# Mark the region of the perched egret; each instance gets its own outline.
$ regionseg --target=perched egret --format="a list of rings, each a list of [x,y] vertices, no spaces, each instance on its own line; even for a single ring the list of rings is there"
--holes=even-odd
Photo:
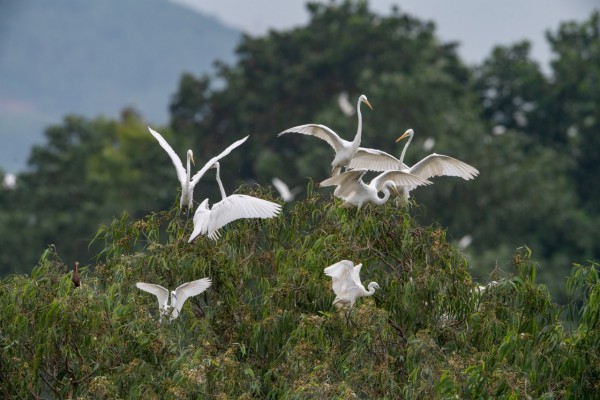
[[[234,149],[242,144],[247,140],[248,136],[233,143],[218,155],[212,158],[195,174],[191,177],[191,169],[190,162],[195,164],[192,150],[187,150],[187,168],[184,168],[180,159],[172,148],[159,133],[148,127],[149,131],[156,139],[170,157],[174,166],[175,166],[178,178],[181,184],[182,189],[180,201],[180,211],[185,205],[188,213],[193,207],[193,191],[195,186],[200,180],[208,169],[216,162],[228,154]]]
[[[286,202],[290,202],[294,200],[295,197],[301,190],[300,186],[293,189],[290,189],[287,184],[275,176],[272,180],[272,183],[280,195],[282,199]]]
[[[203,234],[214,240],[218,239],[220,235],[218,229],[235,220],[245,218],[270,218],[274,217],[282,210],[280,205],[269,201],[246,195],[236,194],[227,196],[220,178],[220,166],[217,161],[213,167],[217,169],[216,177],[220,190],[223,199],[209,208],[208,202],[208,198],[203,201],[197,209],[193,218],[194,228],[189,240],[190,243],[198,236]]]
[[[368,284],[368,290],[365,289],[360,279],[360,270],[363,264],[354,265],[353,261],[343,260],[324,269],[325,274],[332,278],[332,287],[336,297],[333,303],[336,307],[340,308],[345,306],[352,307],[357,298],[374,295],[375,289],[380,289],[378,283],[372,282]]]
[[[211,286],[211,282],[210,278],[203,278],[201,279],[185,283],[179,286],[173,291],[170,292],[171,304],[168,304],[169,294],[169,290],[157,284],[153,284],[141,282],[136,283],[137,287],[142,290],[155,295],[158,300],[160,316],[160,321],[164,317],[168,317],[170,321],[176,319],[181,311],[183,305],[188,298],[202,293]]]
[[[326,126],[318,124],[308,124],[294,127],[286,130],[278,134],[278,137],[286,133],[297,133],[315,136],[329,143],[336,153],[335,157],[332,163],[332,172],[331,176],[337,175],[341,172],[341,168],[347,166],[350,161],[354,156],[361,143],[362,125],[362,116],[360,110],[360,105],[364,102],[368,107],[372,109],[372,107],[365,95],[361,95],[358,100],[356,108],[358,117],[358,127],[356,135],[353,141],[347,141],[342,139],[332,130]]]
[[[81,280],[78,272],[79,262],[76,261],[74,264],[74,269],[72,277],[72,281],[75,287],[79,287],[81,283]]]
[[[350,164],[349,168],[366,169],[376,171],[385,171],[393,169],[409,172],[422,178],[427,179],[437,176],[453,176],[460,177],[466,180],[472,179],[479,174],[479,171],[470,165],[449,156],[433,153],[423,159],[416,164],[410,167],[403,163],[404,158],[406,151],[412,140],[414,133],[413,129],[409,129],[395,141],[398,142],[407,137],[409,138],[401,153],[400,160],[394,157],[378,150],[368,149],[363,149],[362,155],[352,160]],[[417,186],[411,185],[402,186],[406,196]]]
[[[420,177],[404,171],[386,171],[372,179],[369,184],[365,184],[362,179],[367,170],[363,169],[357,170],[350,170],[329,178],[320,183],[321,186],[337,186],[333,194],[346,201],[341,207],[357,206],[359,210],[365,204],[372,203],[380,205],[386,203],[390,196],[389,186],[394,189],[398,186],[412,186],[429,185],[431,182]],[[381,190],[384,195],[380,198],[378,194]]]

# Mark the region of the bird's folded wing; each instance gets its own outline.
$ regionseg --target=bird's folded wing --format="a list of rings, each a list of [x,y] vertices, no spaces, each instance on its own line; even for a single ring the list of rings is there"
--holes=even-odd
[[[238,147],[242,144],[248,139],[249,135],[233,143],[224,150],[218,155],[210,159],[197,173],[192,176],[191,181],[192,186],[195,186],[200,180],[209,168],[211,168],[215,162],[219,161],[222,158],[231,153],[232,150]]]
[[[479,174],[478,170],[468,164],[454,158],[444,155],[433,153],[411,167],[410,172],[423,178],[427,179],[436,176],[453,176],[460,177],[466,180],[472,179]]]
[[[374,178],[375,183],[374,184],[378,191],[382,190],[386,181],[393,181],[396,186],[409,187],[413,188],[418,186],[427,185],[433,183],[426,179],[410,173],[403,171],[387,171]]]
[[[169,291],[165,288],[160,285],[141,282],[137,282],[135,286],[142,290],[155,295],[157,297],[160,309],[167,305],[169,295]]]
[[[348,169],[365,169],[373,171],[403,170],[409,167],[402,163],[398,159],[391,155],[380,150],[367,148],[359,147],[356,153],[353,157],[348,165]]]
[[[246,195],[233,194],[229,196],[220,202],[215,204],[210,211],[207,229],[207,233],[209,236],[220,228],[235,220],[245,218],[271,218],[277,215],[281,209],[281,205],[269,201]]]
[[[195,296],[203,292],[211,286],[211,282],[210,278],[203,278],[201,279],[185,283],[179,286],[175,291],[177,300],[177,304],[174,305],[178,312],[180,312],[186,300],[190,297]]]
[[[171,158],[172,162],[176,169],[178,180],[183,184],[187,178],[187,173],[184,167],[180,158],[179,157],[168,143],[162,136],[161,134],[148,127],[149,131],[155,138],[159,142],[160,146],[164,149]]]
[[[210,216],[210,211],[208,207],[208,197],[200,205],[197,209],[194,215],[193,220],[193,224],[194,228],[188,242],[192,242],[196,237],[202,234],[206,234],[208,227],[208,223]]]
[[[336,151],[336,153],[340,151],[342,147],[342,139],[332,130],[328,127],[323,125],[317,124],[307,124],[305,125],[297,126],[283,131],[278,134],[278,137],[286,133],[298,133],[307,135],[311,135],[319,138],[329,143],[332,148]]]

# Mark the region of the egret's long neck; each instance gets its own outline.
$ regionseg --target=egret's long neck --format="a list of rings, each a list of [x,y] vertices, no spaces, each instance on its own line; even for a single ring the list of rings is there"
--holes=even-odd
[[[190,158],[188,155],[187,160],[187,166],[186,173],[187,177],[186,182],[186,186],[189,186],[191,179],[191,167]]]
[[[357,107],[358,125],[357,133],[353,141],[353,144],[357,146],[360,145],[361,141],[362,129],[362,116],[360,108],[361,102],[360,98],[359,100],[356,107]]]
[[[410,134],[406,144],[405,145],[400,156],[400,160],[399,158],[400,164],[402,164],[408,147],[410,144],[414,135]]]
[[[369,296],[374,294],[375,292],[375,288],[374,286],[375,282],[370,282],[368,286],[368,290],[367,293]],[[388,194],[389,196],[389,191]]]
[[[385,204],[388,200],[390,196],[390,192],[388,188],[390,186],[395,186],[395,183],[392,181],[386,181],[383,186],[382,191],[384,195],[382,198],[379,198],[377,194],[376,197],[377,197],[374,201],[375,204],[380,205]]]
[[[217,163],[215,163],[217,172],[216,173],[216,177],[223,200],[225,200],[227,196],[224,189],[223,185],[220,178],[220,165],[217,161]]]

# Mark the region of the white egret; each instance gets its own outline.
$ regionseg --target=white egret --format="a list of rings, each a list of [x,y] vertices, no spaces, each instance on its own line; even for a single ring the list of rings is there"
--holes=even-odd
[[[351,309],[357,298],[374,295],[375,289],[380,289],[378,283],[372,282],[368,284],[368,290],[365,289],[360,279],[360,271],[363,264],[354,265],[353,261],[343,260],[324,269],[325,274],[332,278],[332,288],[336,296],[333,305],[339,308],[347,306]]]
[[[359,210],[365,204],[372,203],[380,205],[386,203],[390,196],[389,186],[394,189],[398,186],[412,186],[429,185],[431,182],[420,177],[404,171],[386,171],[372,179],[369,184],[365,184],[362,179],[367,170],[363,169],[350,170],[329,178],[320,183],[321,186],[337,186],[333,194],[346,201],[341,207],[357,206]],[[384,194],[381,199],[378,194],[381,190]]]
[[[223,199],[209,208],[208,202],[208,198],[203,201],[197,209],[193,219],[194,228],[189,240],[190,243],[198,236],[203,234],[214,240],[218,239],[220,235],[218,230],[222,227],[235,220],[245,218],[271,218],[276,216],[280,211],[282,207],[278,204],[251,196],[239,194],[235,194],[227,196],[220,178],[220,166],[217,161],[213,167],[217,169],[216,177],[220,190]]]
[[[344,91],[338,95],[338,105],[340,109],[344,115],[349,117],[354,115],[355,111],[353,106],[349,100],[349,97],[348,92]]]
[[[357,157],[351,161],[349,168],[366,169],[376,171],[394,169],[409,172],[422,178],[427,179],[437,176],[453,176],[460,177],[466,180],[470,180],[479,174],[478,170],[468,164],[449,156],[433,153],[423,159],[416,164],[410,167],[403,163],[404,158],[406,151],[412,140],[414,133],[413,129],[409,129],[395,141],[398,142],[407,137],[409,138],[401,153],[400,160],[382,151],[371,149],[362,149],[357,152]],[[408,193],[417,186],[411,185],[407,185],[402,188],[408,198]]]
[[[141,282],[136,283],[137,287],[142,290],[155,295],[158,300],[160,316],[160,321],[164,317],[168,318],[171,321],[177,318],[186,300],[190,297],[200,294],[210,287],[212,282],[211,282],[210,278],[203,278],[201,279],[185,283],[179,286],[173,291],[169,292],[170,291],[160,285]],[[168,304],[169,294],[170,292],[170,305]]]
[[[187,168],[184,168],[180,159],[173,149],[159,133],[148,127],[150,133],[154,136],[161,146],[167,153],[170,157],[175,168],[182,188],[180,200],[180,210],[185,206],[188,212],[193,208],[193,191],[196,184],[198,183],[205,173],[214,163],[230,153],[234,149],[242,144],[247,140],[248,136],[233,143],[218,155],[212,158],[195,174],[191,177],[191,169],[190,162],[194,163],[193,153],[191,149],[187,151]]]
[[[16,175],[15,175],[11,173],[7,173],[4,177],[3,181],[2,186],[7,189],[12,190],[16,188]]]
[[[336,154],[332,164],[332,171],[331,176],[337,175],[341,172],[341,168],[347,166],[350,161],[354,156],[361,143],[362,125],[362,116],[360,110],[360,105],[364,102],[368,107],[373,109],[365,95],[361,95],[358,100],[356,108],[358,117],[358,127],[356,135],[353,141],[347,141],[340,138],[338,134],[326,126],[318,124],[307,124],[290,128],[278,134],[278,137],[286,133],[298,133],[317,137],[327,142],[335,150]]]
[[[273,185],[280,195],[285,202],[289,202],[293,201],[296,195],[302,190],[299,186],[292,189],[290,189],[288,185],[280,179],[275,176],[272,180]]]

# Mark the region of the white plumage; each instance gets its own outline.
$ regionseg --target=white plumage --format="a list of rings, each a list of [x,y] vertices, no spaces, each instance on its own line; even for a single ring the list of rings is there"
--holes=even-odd
[[[408,129],[403,135],[396,140],[397,142],[409,136],[409,138],[401,153],[400,159],[397,159],[391,155],[382,151],[373,149],[359,148],[355,157],[349,164],[349,168],[356,169],[366,169],[374,171],[402,170],[423,178],[428,179],[437,176],[452,176],[459,177],[466,180],[471,180],[479,174],[478,170],[468,164],[449,156],[434,153],[429,155],[411,167],[403,163],[404,158],[406,151],[412,140],[414,133],[413,129]],[[402,188],[407,198],[410,191],[418,186],[408,185]]]
[[[389,187],[396,188],[396,187],[428,185],[430,181],[404,171],[388,171],[384,172],[372,179],[369,184],[365,184],[362,178],[367,171],[364,168],[359,170],[350,170],[329,178],[320,183],[321,186],[337,186],[334,191],[334,195],[339,198],[345,200],[343,207],[357,206],[359,210],[364,205],[370,203],[381,205],[388,201],[390,194]],[[378,194],[381,191],[385,194],[381,199]]]
[[[190,297],[200,294],[210,287],[212,282],[211,282],[210,278],[203,278],[201,279],[185,283],[179,286],[173,291],[169,292],[170,291],[160,285],[141,282],[136,283],[136,285],[139,289],[155,295],[158,301],[160,316],[161,321],[163,317],[167,317],[171,321],[177,318],[186,300]],[[169,294],[171,299],[171,305],[168,304]]]
[[[220,178],[220,166],[218,162],[213,165],[217,170],[216,177],[222,196],[222,200],[214,205],[210,208],[208,204],[208,198],[203,201],[197,209],[193,219],[194,228],[189,240],[189,242],[193,241],[198,235],[205,235],[214,240],[218,239],[220,235],[218,230],[222,227],[235,220],[245,218],[271,218],[277,215],[281,209],[280,205],[269,201],[246,195],[235,194],[228,196],[226,194]]]
[[[290,128],[278,134],[278,137],[286,133],[298,133],[317,137],[327,142],[334,149],[336,154],[332,164],[332,177],[341,172],[341,168],[347,166],[350,161],[354,156],[361,143],[362,125],[362,116],[360,110],[360,104],[364,102],[370,108],[372,108],[365,95],[360,95],[356,108],[358,117],[358,127],[356,135],[353,141],[347,141],[340,138],[338,134],[328,127],[320,124],[307,124]]]
[[[336,296],[333,305],[339,308],[346,306],[352,307],[357,298],[374,295],[375,289],[380,289],[378,283],[374,282],[369,283],[367,291],[360,280],[360,271],[363,264],[354,265],[353,261],[343,260],[324,269],[324,273],[332,278],[332,288]]]
[[[272,178],[272,183],[275,188],[278,192],[281,197],[285,202],[289,202],[293,201],[295,197],[301,190],[301,188],[297,187],[290,189],[288,185],[280,179],[276,177]]]
[[[178,179],[179,179],[182,189],[180,200],[180,209],[185,206],[189,210],[193,208],[193,192],[194,188],[209,168],[216,162],[227,155],[233,150],[245,142],[249,136],[234,142],[218,155],[212,158],[195,174],[191,177],[190,161],[194,162],[192,149],[187,151],[187,168],[184,168],[182,163],[179,157],[172,148],[159,133],[148,127],[150,133],[154,136],[161,146],[167,153],[170,157],[176,169]]]

